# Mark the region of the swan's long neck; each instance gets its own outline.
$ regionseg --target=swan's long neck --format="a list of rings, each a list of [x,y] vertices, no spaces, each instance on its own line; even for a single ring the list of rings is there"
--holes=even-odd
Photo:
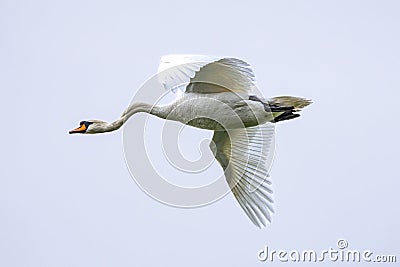
[[[117,130],[132,116],[137,113],[142,112],[151,114],[161,118],[166,119],[171,109],[171,105],[155,106],[151,105],[147,103],[140,102],[136,102],[136,103],[131,104],[123,113],[120,118],[111,123],[106,123],[97,131],[95,131],[99,133],[104,132],[108,132]]]

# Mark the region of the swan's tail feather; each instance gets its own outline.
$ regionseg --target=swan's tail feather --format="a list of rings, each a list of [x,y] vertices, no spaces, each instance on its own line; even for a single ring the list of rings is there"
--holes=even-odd
[[[275,97],[268,100],[268,103],[270,107],[271,111],[274,115],[274,122],[276,122],[293,119],[301,115],[295,112],[301,111],[301,109],[311,104],[313,102],[310,100],[298,97],[286,96],[278,96],[280,97]]]

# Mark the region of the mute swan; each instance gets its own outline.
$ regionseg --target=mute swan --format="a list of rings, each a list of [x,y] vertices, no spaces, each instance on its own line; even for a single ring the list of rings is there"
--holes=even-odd
[[[273,213],[271,184],[265,163],[268,150],[265,146],[273,133],[268,125],[300,116],[297,112],[312,102],[306,99],[288,96],[275,97],[267,100],[262,99],[250,93],[255,89],[255,77],[249,64],[241,60],[233,58],[218,58],[206,56],[181,55],[162,56],[158,72],[159,80],[167,90],[176,90],[183,85],[185,89],[184,93],[175,101],[167,105],[154,106],[147,103],[133,103],[124,112],[121,117],[112,123],[96,120],[89,120],[80,122],[80,126],[68,133],[94,134],[114,131],[118,129],[133,115],[139,112],[145,112],[164,119],[178,121],[199,128],[214,130],[213,141],[210,147],[224,171],[226,179],[237,201],[253,223],[260,228],[266,226],[271,220],[271,213]],[[250,191],[250,186],[255,180],[259,186]]]

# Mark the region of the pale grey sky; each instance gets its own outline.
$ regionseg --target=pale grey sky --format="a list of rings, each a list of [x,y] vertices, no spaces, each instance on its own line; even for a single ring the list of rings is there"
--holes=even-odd
[[[378,254],[399,254],[400,233],[398,156],[400,63],[399,10],[400,4],[396,1],[241,1],[237,4],[232,1],[143,1],[139,4],[129,1],[6,1],[0,2],[0,77],[2,122],[0,186],[0,266],[259,266],[272,264],[257,261],[257,252],[266,245],[274,249],[325,249],[336,246],[337,238],[346,238],[351,249],[369,249]],[[272,225],[263,230],[255,228],[230,195],[215,204],[199,209],[177,209],[158,203],[143,193],[133,181],[125,165],[121,132],[94,136],[71,136],[66,133],[82,119],[113,120],[119,116],[142,83],[156,72],[159,59],[163,54],[189,53],[233,56],[244,59],[253,66],[260,90],[267,96],[291,94],[313,99],[314,103],[304,111],[302,118],[277,125],[276,154],[271,174],[274,189],[275,211]],[[136,124],[134,116],[128,124]]]

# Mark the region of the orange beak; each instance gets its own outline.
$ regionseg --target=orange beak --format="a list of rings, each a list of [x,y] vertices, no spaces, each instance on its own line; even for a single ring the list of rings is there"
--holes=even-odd
[[[86,131],[86,127],[85,124],[82,124],[81,126],[77,128],[70,131],[69,130],[69,134],[78,133],[84,133]]]

